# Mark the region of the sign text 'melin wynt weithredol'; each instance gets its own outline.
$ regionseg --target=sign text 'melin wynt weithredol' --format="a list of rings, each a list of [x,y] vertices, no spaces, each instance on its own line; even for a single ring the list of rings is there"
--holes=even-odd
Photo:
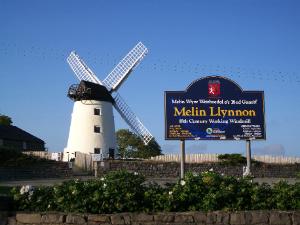
[[[218,76],[208,76],[195,81],[184,91],[165,91],[165,139],[182,140],[240,140],[265,139],[264,97],[264,91],[243,91],[239,85],[227,78]]]

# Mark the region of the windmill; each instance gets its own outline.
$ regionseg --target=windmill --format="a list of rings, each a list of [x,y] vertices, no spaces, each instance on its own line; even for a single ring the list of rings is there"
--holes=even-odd
[[[117,91],[132,71],[141,61],[148,52],[147,48],[140,42],[117,64],[117,65],[107,76],[104,80],[100,80],[76,53],[75,51],[72,51],[67,59],[68,63],[80,82],[79,84],[73,85],[69,88],[68,97],[72,99],[74,103],[69,134],[67,146],[64,150],[64,160],[74,157],[76,151],[82,152],[88,154],[94,153],[98,154],[102,154],[103,158],[113,158],[117,156],[115,130],[113,112],[113,106],[132,130],[136,134],[142,138],[143,142],[147,145],[153,137],[149,131],[135,115],[125,102]]]

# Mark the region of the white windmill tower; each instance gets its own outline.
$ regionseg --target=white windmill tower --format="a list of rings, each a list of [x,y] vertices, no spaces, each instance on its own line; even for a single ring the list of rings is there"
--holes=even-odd
[[[116,157],[117,153],[113,110],[112,105],[117,110],[133,131],[136,134],[142,138],[145,144],[148,144],[153,137],[147,129],[135,115],[117,92],[118,89],[132,71],[149,51],[140,41],[118,64],[104,80],[100,81],[92,71],[74,51],[68,56],[67,61],[79,80],[80,84],[71,86],[68,92],[68,96],[74,101],[74,105],[71,122],[67,146],[64,150],[64,160],[67,161],[70,157],[74,157],[76,151],[82,152],[88,154],[93,153],[102,154],[104,158],[111,157]]]

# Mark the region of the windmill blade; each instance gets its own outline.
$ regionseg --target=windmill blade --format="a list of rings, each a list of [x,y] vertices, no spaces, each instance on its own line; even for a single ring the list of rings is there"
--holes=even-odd
[[[125,81],[125,80],[133,69],[135,67],[136,67],[143,58],[147,53],[148,51],[146,47],[140,42],[124,57],[112,71],[103,81],[103,82],[106,86],[110,88],[111,91],[117,90],[120,87],[121,83]]]
[[[80,81],[83,80],[88,81],[102,85],[102,83],[96,76],[92,71],[76,53],[75,51],[72,51],[67,59],[67,61],[71,68],[73,70],[77,77]]]
[[[142,138],[145,145],[146,145],[150,142],[153,137],[146,127],[141,123],[141,122],[131,110],[125,102],[121,97],[120,94],[117,93],[114,97],[115,103],[114,101],[114,105],[116,109],[131,128],[134,132],[134,133]]]

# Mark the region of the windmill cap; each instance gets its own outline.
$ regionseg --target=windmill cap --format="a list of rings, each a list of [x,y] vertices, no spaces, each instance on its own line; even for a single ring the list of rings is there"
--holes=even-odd
[[[104,101],[114,103],[114,100],[109,92],[105,86],[94,83],[88,81],[82,80],[79,85],[74,86],[74,85],[69,88],[68,95],[72,100],[76,101],[87,100],[91,100]]]

